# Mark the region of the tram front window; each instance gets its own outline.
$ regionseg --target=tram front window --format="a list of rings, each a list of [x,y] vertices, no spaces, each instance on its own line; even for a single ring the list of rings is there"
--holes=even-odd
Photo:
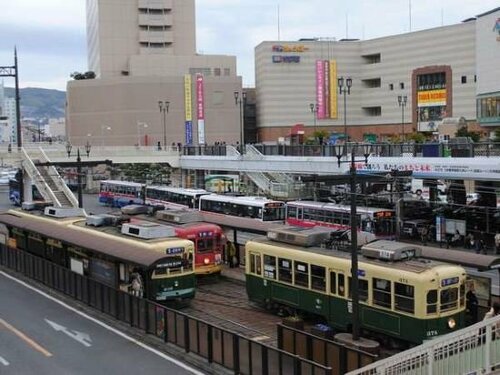
[[[442,290],[440,294],[440,302],[441,304],[440,309],[441,311],[445,311],[453,309],[457,307],[458,295],[458,288],[454,287],[456,288],[450,288]]]

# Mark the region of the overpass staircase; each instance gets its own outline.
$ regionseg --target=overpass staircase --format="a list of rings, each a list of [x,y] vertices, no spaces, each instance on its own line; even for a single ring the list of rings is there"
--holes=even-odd
[[[273,172],[246,172],[246,174],[255,185],[265,194],[273,198],[286,199],[294,199],[307,196],[307,192],[305,184],[295,180],[294,178],[285,173]],[[252,145],[245,145],[246,151],[244,158],[247,160],[264,160],[264,155]]]
[[[25,171],[35,185],[45,201],[51,201],[55,207],[78,207],[78,201],[71,190],[67,186],[63,179],[59,174],[57,170],[54,166],[37,166],[38,163],[50,162],[49,158],[41,148],[37,149],[26,149],[22,149],[23,158],[22,165]]]
[[[455,332],[432,339],[419,346],[350,372],[346,375],[439,375],[462,374],[472,375],[485,374],[500,374],[500,315],[496,316]]]

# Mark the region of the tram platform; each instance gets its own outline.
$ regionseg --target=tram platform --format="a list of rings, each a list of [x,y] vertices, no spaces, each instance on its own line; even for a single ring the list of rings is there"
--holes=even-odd
[[[245,282],[245,271],[244,266],[239,266],[231,267],[228,265],[223,265],[223,270],[222,268],[221,276],[234,280],[241,282]]]

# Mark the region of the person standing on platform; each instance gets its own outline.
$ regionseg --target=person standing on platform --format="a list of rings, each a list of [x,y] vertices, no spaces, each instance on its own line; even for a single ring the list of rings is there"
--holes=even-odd
[[[477,297],[475,293],[475,288],[473,283],[471,283],[470,287],[466,294],[466,310],[468,314],[468,316],[470,320],[470,324],[475,324],[478,320],[478,301]]]
[[[422,245],[426,245],[428,237],[428,227],[426,226],[424,226],[421,231],[421,237]]]

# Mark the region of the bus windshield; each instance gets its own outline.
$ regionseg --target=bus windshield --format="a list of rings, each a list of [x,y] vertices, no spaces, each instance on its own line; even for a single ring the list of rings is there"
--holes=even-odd
[[[265,207],[263,211],[263,216],[262,220],[265,221],[280,221],[285,219],[285,210],[284,206],[279,206],[275,207]]]

